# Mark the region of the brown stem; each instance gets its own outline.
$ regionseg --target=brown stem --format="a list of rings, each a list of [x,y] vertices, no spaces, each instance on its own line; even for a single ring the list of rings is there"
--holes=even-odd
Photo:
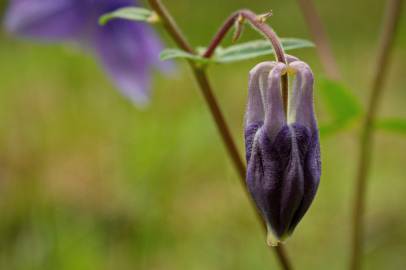
[[[264,232],[266,233],[267,229],[266,225],[262,218],[260,213],[256,207],[255,204],[246,187],[245,181],[246,173],[246,168],[236,146],[226,122],[215,97],[210,83],[209,82],[206,72],[202,69],[194,68],[192,64],[193,72],[207,104],[209,107],[223,141],[238,173],[240,178],[240,183],[249,201],[251,206],[254,211],[258,221],[259,221]],[[281,245],[274,248],[282,268],[287,270],[292,268],[289,260],[283,247]]]
[[[310,32],[314,40],[316,45],[316,49],[325,71],[328,77],[331,79],[339,80],[341,76],[336,62],[334,57],[326,34],[322,23],[315,6],[312,0],[298,0],[298,2]]]
[[[214,54],[215,50],[219,45],[231,28],[234,26],[235,22],[241,18],[246,19],[256,29],[267,37],[271,43],[278,61],[286,64],[286,60],[283,48],[280,42],[278,37],[272,28],[262,20],[258,15],[253,12],[249,10],[243,9],[245,10],[240,10],[234,13],[228,18],[226,20],[220,28],[212,40],[203,56],[209,58]],[[282,94],[284,106],[285,114],[287,114],[288,98],[288,75],[284,74],[282,77]]]
[[[402,0],[389,0],[387,4],[386,15],[384,20],[383,29],[380,39],[380,44],[376,66],[371,89],[371,94],[366,114],[362,128],[360,139],[360,152],[354,197],[353,212],[352,245],[350,261],[350,270],[357,270],[361,268],[361,248],[364,229],[363,221],[365,210],[365,205],[368,175],[370,167],[374,140],[373,135],[373,130],[374,123],[379,107],[382,94],[383,85],[387,74],[394,39],[400,18]]]
[[[245,184],[246,168],[233,139],[229,128],[219,106],[205,71],[197,67],[193,62],[189,61],[189,63],[192,69],[197,82],[202,93],[209,108],[228,153],[231,158],[240,178],[240,182],[246,194],[249,195]],[[165,28],[178,46],[184,50],[193,53],[195,52],[181,33],[178,26],[164,6],[159,0],[147,0],[152,8],[159,16],[164,25]],[[281,268],[287,270],[292,269],[290,262],[283,247],[279,246],[272,249],[276,252]],[[266,234],[266,227],[261,217],[250,196],[248,196],[251,204]]]
[[[180,48],[186,51],[191,53],[195,53],[195,52],[192,46],[190,46],[184,35],[182,33],[180,29],[172,17],[160,1],[148,0],[149,4],[153,10],[157,13],[164,27],[169,34]]]

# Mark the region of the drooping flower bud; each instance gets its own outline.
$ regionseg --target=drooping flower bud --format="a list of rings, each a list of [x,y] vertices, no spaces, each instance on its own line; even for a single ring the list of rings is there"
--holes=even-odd
[[[308,209],[313,200],[317,190],[321,173],[320,150],[317,124],[314,113],[313,96],[313,75],[309,65],[295,58],[290,57],[291,62],[287,65],[275,62],[264,62],[257,65],[250,71],[248,101],[245,128],[245,136],[247,167],[247,186],[254,200],[268,227],[268,244],[275,245],[291,234]],[[287,118],[284,110],[281,89],[281,75],[288,71],[296,75],[290,95]]]

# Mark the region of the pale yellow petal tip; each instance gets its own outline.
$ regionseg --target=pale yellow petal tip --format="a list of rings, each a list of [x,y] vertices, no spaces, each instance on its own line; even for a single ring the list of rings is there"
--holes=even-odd
[[[272,232],[269,230],[268,229],[267,236],[267,245],[271,247],[275,247],[279,245],[281,242],[278,238],[274,236],[273,232]]]
[[[285,239],[289,236],[285,235],[281,237],[283,238],[278,238],[277,235],[276,237],[272,230],[268,224],[267,229],[267,237],[266,241],[268,246],[273,247],[275,247],[279,245],[279,244],[283,244]]]

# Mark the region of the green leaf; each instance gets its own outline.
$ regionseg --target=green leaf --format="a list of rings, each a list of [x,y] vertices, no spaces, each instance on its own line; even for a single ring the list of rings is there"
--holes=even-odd
[[[396,118],[389,118],[385,119],[381,119],[379,120],[375,123],[375,127],[379,129],[395,133],[406,135],[406,119]]]
[[[320,93],[332,120],[329,124],[324,126],[324,129],[321,129],[321,133],[330,134],[334,133],[341,130],[345,128],[362,114],[362,108],[359,102],[355,96],[351,92],[351,91],[339,82],[327,79],[322,78],[318,80],[317,86]]]
[[[135,21],[148,21],[148,20],[154,13],[151,11],[147,9],[138,7],[127,7],[125,8],[121,8],[109,13],[107,13],[103,15],[99,18],[99,23],[100,25],[104,25],[111,20],[116,19],[125,19]]]
[[[223,48],[219,47],[215,52],[214,57],[214,61],[220,63],[228,63],[250,59],[262,56],[274,54],[273,48],[268,40],[257,40],[231,46],[227,48]],[[314,47],[313,43],[307,40],[294,38],[281,38],[280,40],[285,51],[301,48]]]
[[[185,59],[192,60],[195,62],[205,64],[209,62],[211,62],[211,60],[198,55],[195,55],[187,52],[180,49],[164,49],[160,54],[160,58],[162,61],[179,58]]]
[[[192,60],[201,63],[230,63],[249,59],[265,55],[273,54],[273,50],[269,41],[265,40],[257,40],[231,46],[226,48],[218,47],[212,57],[208,59],[201,56],[207,49],[203,47],[198,47],[196,50],[200,55],[194,55],[179,49],[166,49],[161,52],[160,60],[166,60],[178,58],[182,58]],[[310,41],[292,38],[282,38],[281,41],[285,50],[289,50],[315,46]]]

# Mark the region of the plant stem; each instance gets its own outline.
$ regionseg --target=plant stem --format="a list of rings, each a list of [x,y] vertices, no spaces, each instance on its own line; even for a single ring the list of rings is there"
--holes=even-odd
[[[240,183],[243,188],[244,192],[249,200],[251,206],[262,228],[264,233],[266,233],[267,229],[265,224],[248,191],[245,184],[246,168],[240,155],[226,123],[217,101],[214,95],[212,88],[205,71],[201,69],[192,66],[192,69],[201,91],[216,123],[217,128],[227,149],[228,153],[231,158],[240,178]],[[270,249],[275,251],[281,267],[286,270],[292,269],[292,267],[285,250],[281,245]]]
[[[157,13],[164,27],[169,34],[178,46],[179,47],[184,50],[191,53],[195,53],[195,52],[192,46],[190,46],[184,35],[182,33],[180,29],[172,17],[162,3],[158,0],[148,0],[149,4],[153,10]]]
[[[277,61],[281,62],[286,64],[286,60],[283,48],[280,42],[278,37],[272,28],[262,20],[260,16],[249,10],[245,9],[238,11],[229,16],[220,28],[212,40],[203,56],[209,59],[214,53],[216,48],[217,48],[228,32],[240,18],[248,20],[253,27],[266,36],[271,43],[274,50]],[[282,94],[285,113],[287,113],[288,99],[288,75],[284,74],[282,77]]]
[[[371,94],[361,132],[360,141],[360,150],[358,168],[354,198],[353,211],[352,245],[350,261],[350,270],[357,270],[361,268],[361,248],[364,229],[363,221],[365,210],[365,204],[367,184],[367,180],[371,163],[372,151],[374,140],[373,135],[374,127],[374,123],[379,107],[379,102],[381,99],[383,86],[387,72],[394,39],[400,18],[402,0],[388,0],[387,5],[386,14],[381,35],[377,61],[371,89]]]
[[[330,45],[325,31],[319,15],[312,0],[298,0],[299,5],[304,17],[310,32],[316,44],[316,49],[325,71],[327,75],[330,79],[338,80],[341,76]]]
[[[229,128],[222,113],[214,94],[206,73],[204,70],[196,66],[193,62],[189,61],[189,63],[192,69],[197,82],[202,93],[209,108],[228,153],[231,158],[240,178],[240,182],[246,194],[248,195],[248,191],[245,184],[246,168],[233,139]],[[159,16],[165,28],[178,46],[182,49],[190,53],[195,53],[193,49],[189,44],[173,19],[160,0],[148,0],[151,7]],[[273,249],[276,253],[281,267],[286,270],[292,269],[290,262],[283,247],[279,246]],[[266,233],[266,226],[259,214],[259,213],[253,202],[252,198],[248,196],[250,202],[265,233]]]

